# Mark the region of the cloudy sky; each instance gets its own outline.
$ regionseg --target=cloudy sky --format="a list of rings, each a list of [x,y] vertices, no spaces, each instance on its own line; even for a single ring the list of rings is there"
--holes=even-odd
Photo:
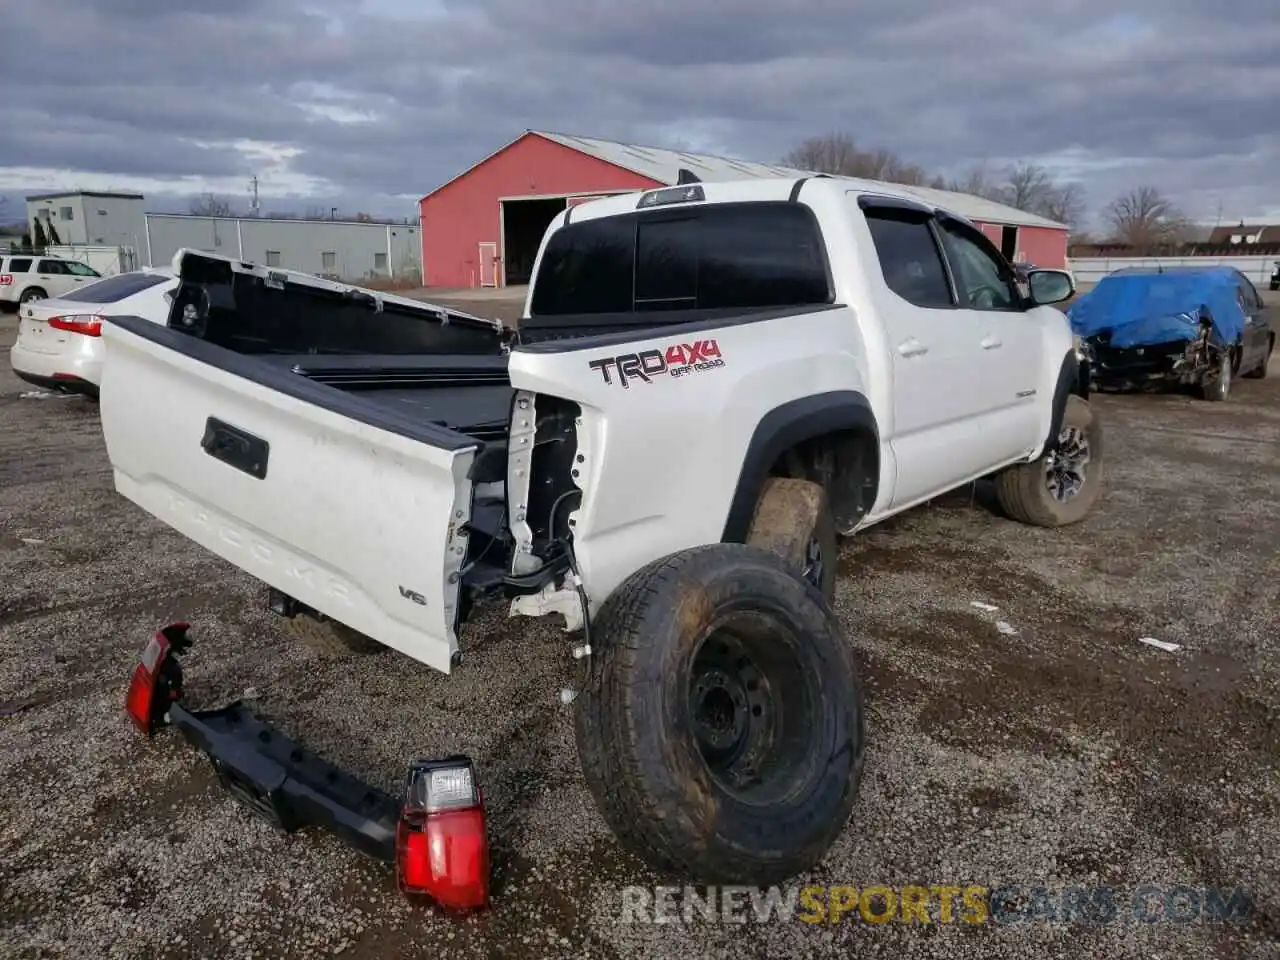
[[[0,32],[0,193],[11,196],[63,188],[139,190],[153,209],[185,209],[188,196],[210,190],[246,207],[248,178],[257,174],[267,209],[326,207],[413,216],[413,200],[530,127],[774,161],[805,136],[839,129],[939,173],[957,175],[979,162],[1037,161],[1082,184],[1094,210],[1133,185],[1151,184],[1172,195],[1188,214],[1207,221],[1280,216],[1280,20],[1273,0],[1059,0],[1047,5],[1015,0],[790,0],[234,0],[47,0],[6,5]]]

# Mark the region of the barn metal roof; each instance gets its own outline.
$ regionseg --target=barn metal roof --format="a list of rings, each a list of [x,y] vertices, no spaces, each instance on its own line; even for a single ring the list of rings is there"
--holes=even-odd
[[[760,178],[809,176],[816,172],[774,164],[766,164],[724,157],[693,153],[546,131],[527,131],[572,149],[665,184],[676,185],[680,168],[687,169],[707,182]],[[933,206],[945,208],[972,220],[985,223],[1022,225],[1065,229],[1065,225],[1010,206],[965,193],[841,176],[859,189],[914,197]]]

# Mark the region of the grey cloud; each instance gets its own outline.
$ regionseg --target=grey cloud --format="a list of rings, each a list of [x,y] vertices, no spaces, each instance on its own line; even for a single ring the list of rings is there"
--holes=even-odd
[[[1029,11],[1024,0],[975,0],[971,3],[809,0],[784,5],[762,0],[654,0],[647,4],[575,0],[447,0],[438,16],[389,21],[337,0],[62,0],[6,13],[6,33],[19,44],[38,35],[42,57],[59,69],[35,72],[3,57],[0,163],[150,175],[237,175],[250,171],[233,150],[201,150],[190,141],[264,140],[299,148],[295,169],[331,182],[335,195],[390,207],[390,194],[422,194],[531,126],[623,139],[671,140],[676,131],[704,127],[740,156],[773,161],[807,134],[847,129],[868,146],[886,146],[928,169],[956,173],[981,160],[1039,159],[1078,147],[1099,163],[1136,158],[1139,163],[1086,174],[1083,184],[1096,207],[1136,182],[1152,183],[1173,194],[1194,213],[1213,215],[1218,202],[1241,215],[1280,203],[1280,24],[1272,0],[1237,0],[1229,17],[1201,0],[1138,0],[1119,9],[1111,0],[1066,0]],[[340,92],[331,105],[375,111],[375,124],[338,124],[303,108],[328,86]],[[46,31],[50,5],[77,31]]]

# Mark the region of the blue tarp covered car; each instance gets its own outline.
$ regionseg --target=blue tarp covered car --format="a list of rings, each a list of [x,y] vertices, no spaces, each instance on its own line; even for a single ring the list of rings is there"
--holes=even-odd
[[[1182,340],[1191,340],[1199,336],[1201,308],[1206,308],[1219,338],[1226,343],[1239,342],[1245,323],[1245,315],[1239,299],[1239,273],[1231,267],[1177,267],[1158,272],[1119,271],[1104,278],[1094,289],[1077,299],[1069,309],[1068,316],[1074,333],[1085,338],[1109,332],[1108,343],[1115,348],[1149,346]]]
[[[1091,363],[1091,378],[1096,386],[1134,387],[1162,382],[1196,386],[1206,399],[1225,399],[1230,385],[1233,355],[1238,354],[1248,320],[1242,304],[1241,274],[1232,267],[1138,268],[1119,271],[1102,279],[1094,289],[1080,297],[1068,310],[1069,321]]]

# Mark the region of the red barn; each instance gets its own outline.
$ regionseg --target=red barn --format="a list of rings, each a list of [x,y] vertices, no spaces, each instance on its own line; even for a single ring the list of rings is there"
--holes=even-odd
[[[527,284],[545,228],[566,206],[601,196],[676,184],[679,169],[686,168],[705,181],[807,175],[793,168],[533,130],[527,132],[420,199],[424,285],[448,287],[502,286]],[[989,200],[953,192],[894,185],[938,206],[946,207],[976,222],[1008,257],[1050,267],[1066,266],[1067,226]]]

